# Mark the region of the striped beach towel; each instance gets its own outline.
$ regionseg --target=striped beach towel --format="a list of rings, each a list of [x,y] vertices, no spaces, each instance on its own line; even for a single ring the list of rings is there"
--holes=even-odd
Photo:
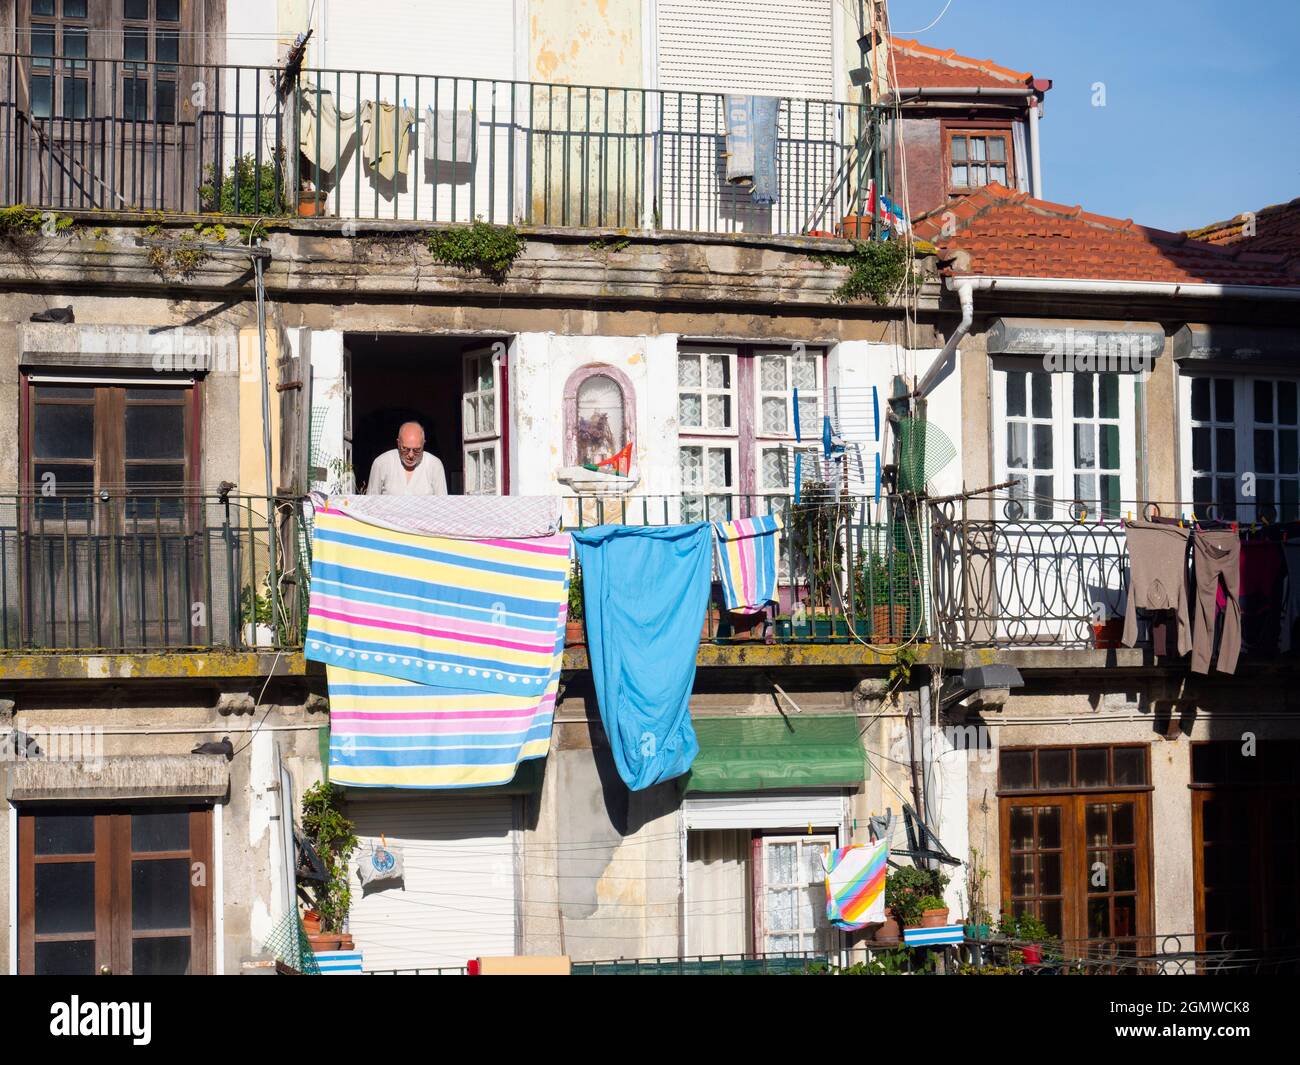
[[[316,510],[306,657],[326,663],[331,705],[330,779],[338,784],[361,787],[444,788],[496,785],[512,780],[521,761],[547,755],[563,650],[570,549],[568,534],[526,539],[458,540],[381,528],[329,506]]]
[[[313,533],[312,580],[306,646],[306,658],[423,683],[497,693],[542,695],[554,672],[556,647],[562,644],[571,542],[568,533],[532,539],[457,540],[386,529],[362,522],[344,512],[328,507],[316,511]]]
[[[376,673],[356,671],[333,665],[327,667],[330,704],[330,781],[351,787],[448,788],[500,785],[512,781],[522,760],[547,756],[559,676],[558,657],[555,670],[542,696],[506,695],[421,684]]]
[[[778,535],[783,523],[779,515],[772,514],[723,522],[714,522],[716,557],[723,590],[725,604],[730,611],[759,611],[776,599],[777,565],[779,554]]]
[[[885,883],[889,842],[887,838],[874,844],[852,845],[830,851],[823,859],[826,870],[827,920],[842,930],[852,931],[885,921]]]

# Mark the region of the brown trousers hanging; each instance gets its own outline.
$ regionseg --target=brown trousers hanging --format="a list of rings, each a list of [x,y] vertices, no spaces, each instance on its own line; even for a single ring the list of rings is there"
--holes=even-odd
[[[1239,595],[1240,567],[1240,542],[1236,531],[1198,531],[1192,539],[1196,596],[1193,623],[1191,671],[1203,674],[1208,673],[1210,661],[1214,651],[1217,595],[1221,579],[1226,597],[1223,626],[1218,649],[1217,671],[1227,673],[1235,672],[1241,645],[1241,615]]]
[[[1130,566],[1130,577],[1125,612],[1125,621],[1121,641],[1124,646],[1133,647],[1137,637],[1137,609],[1174,612],[1176,617],[1178,655],[1184,655],[1190,649],[1186,559],[1189,530],[1173,525],[1132,519],[1125,524]]]

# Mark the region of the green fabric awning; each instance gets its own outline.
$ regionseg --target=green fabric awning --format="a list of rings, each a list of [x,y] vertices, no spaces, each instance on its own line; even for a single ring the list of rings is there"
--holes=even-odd
[[[867,778],[867,765],[856,718],[851,715],[817,715],[784,717],[779,715],[758,717],[696,718],[693,723],[701,750],[684,782],[684,792],[732,792],[831,786],[855,787]]]

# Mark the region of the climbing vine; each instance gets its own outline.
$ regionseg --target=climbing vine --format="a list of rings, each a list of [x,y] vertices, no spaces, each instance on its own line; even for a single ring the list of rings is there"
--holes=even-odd
[[[831,296],[835,301],[843,303],[859,301],[868,296],[879,305],[887,305],[911,273],[908,247],[903,241],[854,241],[852,253],[820,253],[813,257],[824,264],[849,267],[849,274]]]
[[[454,226],[430,231],[426,238],[426,245],[431,255],[440,262],[468,272],[477,272],[497,283],[503,282],[515,260],[522,252],[526,242],[513,226],[497,226],[486,223],[480,219],[467,226]]]

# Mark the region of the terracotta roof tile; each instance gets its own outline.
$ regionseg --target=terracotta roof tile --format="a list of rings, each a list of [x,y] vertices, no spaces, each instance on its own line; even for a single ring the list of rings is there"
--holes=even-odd
[[[1228,220],[1190,231],[1188,236],[1222,247],[1234,247],[1244,259],[1244,252],[1280,254],[1287,258],[1293,271],[1300,275],[1300,197],[1287,203],[1262,208],[1258,211],[1240,214]],[[1254,232],[1248,235],[1245,228],[1252,219]]]
[[[1049,202],[994,184],[919,217],[914,224],[915,235],[936,245],[945,272],[993,276],[1258,285],[1298,285],[1300,278],[1287,271],[1287,254],[1254,246],[1224,247],[1191,236],[1137,225],[1131,221],[1086,212],[1080,207]]]
[[[959,55],[953,49],[941,50],[922,45],[916,40],[892,38],[891,42],[897,85],[904,87],[919,87],[932,88],[977,86],[1007,88],[1019,85],[1029,86],[1034,79],[1032,74],[1013,70],[994,63],[990,60],[981,60]]]

